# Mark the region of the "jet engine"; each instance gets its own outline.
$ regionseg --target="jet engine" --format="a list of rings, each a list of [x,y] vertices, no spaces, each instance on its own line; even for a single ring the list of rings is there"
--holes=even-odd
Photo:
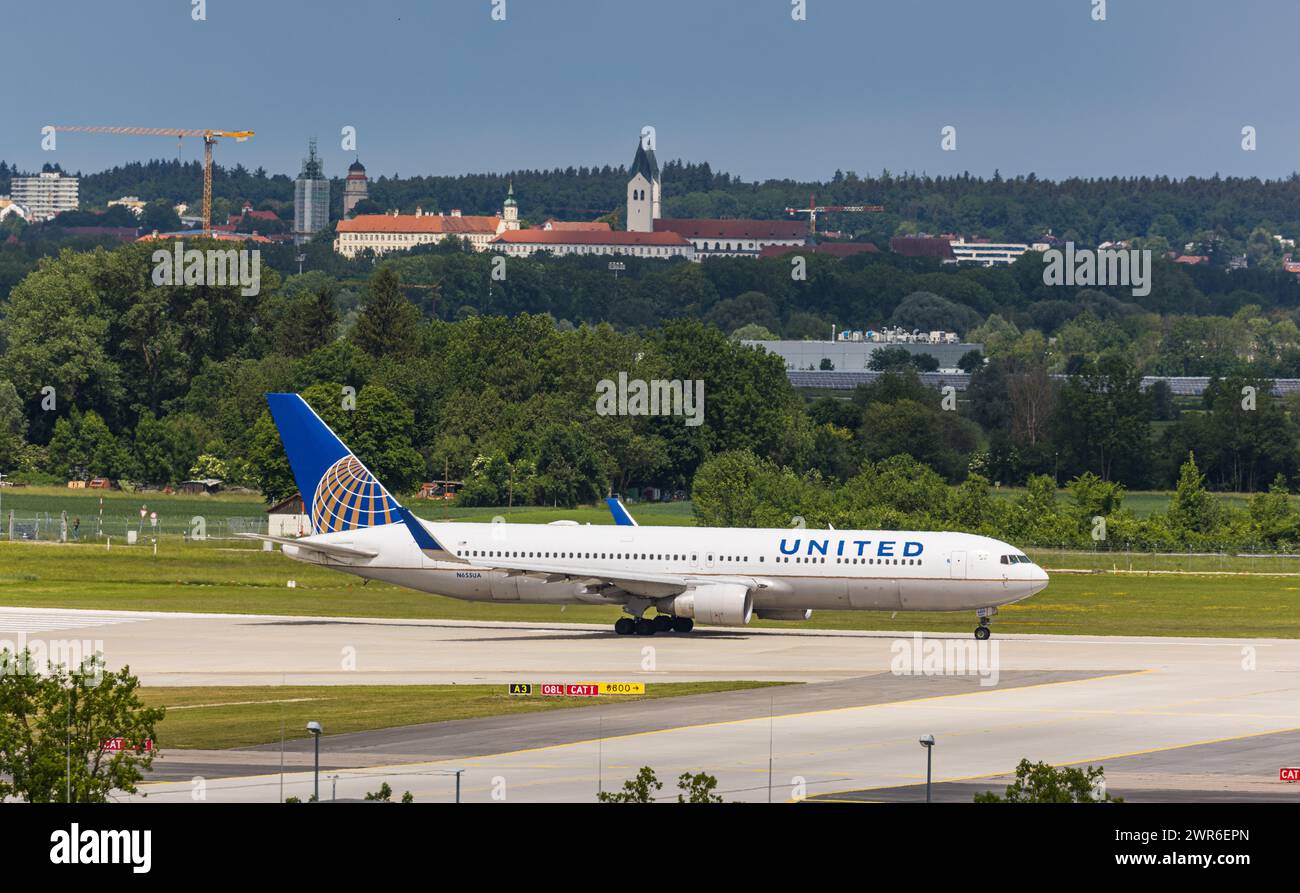
[[[751,618],[753,607],[749,588],[738,584],[718,583],[703,585],[668,600],[666,612],[676,616],[692,618],[701,623],[726,626],[742,626],[747,624]]]

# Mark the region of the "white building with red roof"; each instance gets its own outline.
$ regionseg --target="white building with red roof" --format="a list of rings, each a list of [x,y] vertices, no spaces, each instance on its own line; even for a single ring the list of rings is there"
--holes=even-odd
[[[453,236],[468,240],[475,250],[485,250],[491,241],[506,230],[503,217],[462,215],[458,209],[449,214],[425,213],[418,207],[414,215],[403,215],[398,213],[359,215],[349,220],[342,220],[337,223],[334,251],[350,259],[364,251],[372,251],[377,254],[408,250],[421,245],[434,244]]]
[[[511,184],[501,215],[465,215],[457,208],[448,213],[426,213],[418,206],[414,215],[403,215],[395,211],[384,214],[365,214],[339,221],[336,227],[335,252],[350,259],[367,249],[377,254],[407,250],[422,245],[438,243],[451,236],[467,240],[476,251],[485,251],[496,237],[519,228],[518,209]]]
[[[759,257],[764,249],[772,247],[787,248],[804,246],[806,242],[806,225],[801,221],[745,219],[717,219],[664,218],[653,221],[655,233],[675,233],[691,241],[698,259],[721,256]]]
[[[491,249],[513,257],[526,257],[541,251],[547,251],[557,256],[572,255],[613,255],[667,260],[675,258],[694,260],[694,248],[690,241],[675,233],[667,232],[631,232],[604,230],[579,230],[534,228],[505,232],[491,242]]]

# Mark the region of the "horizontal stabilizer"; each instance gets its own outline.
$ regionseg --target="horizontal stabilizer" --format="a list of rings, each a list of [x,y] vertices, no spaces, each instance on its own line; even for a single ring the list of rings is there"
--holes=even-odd
[[[283,537],[250,533],[240,533],[235,536],[292,546],[307,551],[317,552],[331,557],[349,559],[370,559],[376,557],[379,553],[374,551],[336,544],[317,542],[310,539]]]

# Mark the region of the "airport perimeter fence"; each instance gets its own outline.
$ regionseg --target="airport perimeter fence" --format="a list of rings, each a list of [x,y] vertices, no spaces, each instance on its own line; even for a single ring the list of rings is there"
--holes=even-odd
[[[1070,543],[1026,546],[1024,551],[1048,572],[1123,573],[1147,573],[1300,574],[1300,554],[1290,549],[1282,550],[1270,549],[1263,544],[1243,548],[1240,543],[1180,551],[1170,550],[1166,544],[1125,543],[1089,549]]]
[[[83,517],[61,512],[18,513],[11,510],[4,512],[0,529],[0,539],[17,542],[108,542],[128,544],[132,541],[145,542],[154,537],[178,537],[193,541],[234,539],[240,533],[268,533],[267,517],[229,517],[179,516],[134,517],[123,514]]]
[[[1300,574],[1300,552],[1271,550],[1261,544],[1243,549],[1240,543],[1185,551],[1170,551],[1166,544],[1126,543],[1100,544],[1091,550],[1073,543],[1027,545],[1024,551],[1049,572],[1111,573],[1235,573]],[[19,513],[9,509],[0,516],[0,540],[38,542],[148,543],[153,537],[180,538],[189,541],[225,540],[238,541],[238,534],[268,534],[268,516],[209,516],[159,515],[155,517],[121,513],[106,515],[77,516],[61,512]]]

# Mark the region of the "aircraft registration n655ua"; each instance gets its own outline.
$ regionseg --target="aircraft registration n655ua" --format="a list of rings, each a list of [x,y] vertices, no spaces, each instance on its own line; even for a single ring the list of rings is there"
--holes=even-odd
[[[1048,575],[1018,549],[989,537],[948,532],[757,529],[637,526],[625,512],[616,526],[592,526],[564,520],[547,524],[424,522],[398,503],[298,394],[266,395],[314,532],[302,538],[249,535],[276,543],[291,558],[425,592],[482,602],[610,605],[623,607],[627,614],[615,623],[617,633],[689,632],[695,623],[742,627],[752,619],[807,620],[814,610],[936,611],[975,610],[978,616],[977,638],[986,639],[995,607],[1025,599],[1046,587]]]

